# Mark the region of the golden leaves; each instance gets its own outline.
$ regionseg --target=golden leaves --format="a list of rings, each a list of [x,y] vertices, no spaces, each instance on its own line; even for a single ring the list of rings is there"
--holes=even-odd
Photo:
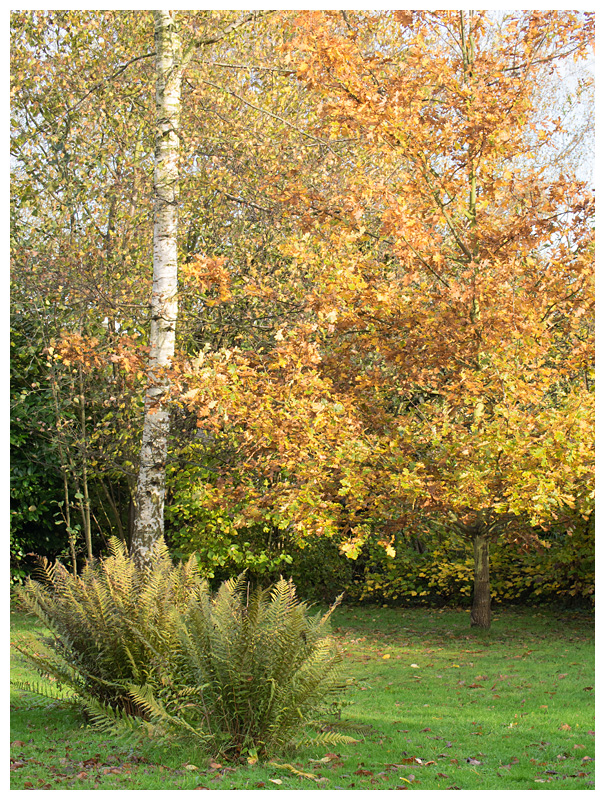
[[[183,264],[180,268],[180,276],[186,282],[205,292],[204,300],[207,305],[212,306],[228,301],[232,298],[231,285],[231,277],[229,271],[225,268],[226,258],[211,258],[199,253],[190,261]],[[209,290],[215,290],[212,295]]]
[[[408,10],[398,10],[394,12],[394,17],[396,21],[400,24],[404,26],[408,26],[412,24],[414,20],[414,11]]]

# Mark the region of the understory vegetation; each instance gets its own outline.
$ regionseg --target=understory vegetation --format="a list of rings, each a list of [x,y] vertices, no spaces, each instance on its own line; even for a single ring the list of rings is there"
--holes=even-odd
[[[386,551],[379,535],[370,536],[355,560],[346,557],[341,551],[339,538],[308,538],[302,548],[278,531],[267,546],[267,532],[239,534],[228,530],[219,533],[211,526],[198,534],[193,524],[188,537],[176,536],[171,549],[183,557],[193,553],[202,573],[214,587],[245,568],[252,579],[260,583],[277,580],[281,574],[291,577],[302,595],[316,601],[330,602],[336,592],[343,592],[347,602],[365,602],[395,605],[417,604],[435,607],[467,605],[472,595],[474,560],[472,543],[443,530],[425,538],[401,532],[393,536],[391,554]],[[539,532],[538,541],[530,548],[496,540],[490,547],[490,589],[492,602],[509,604],[540,603],[568,607],[593,608],[595,593],[595,554],[594,523],[593,519],[577,525],[573,537],[559,527]]]
[[[213,596],[192,559],[175,567],[164,544],[156,548],[147,569],[139,570],[121,542],[113,539],[110,558],[88,563],[81,575],[73,575],[59,563],[42,562],[37,581],[30,580],[18,591],[19,601],[52,632],[43,642],[52,651],[48,655],[17,646],[39,671],[61,687],[56,699],[65,698],[65,689],[90,720],[110,733],[130,732],[192,740],[203,749],[223,758],[259,760],[309,740],[333,746],[355,740],[338,730],[344,723],[333,716],[339,702],[333,698],[342,687],[339,678],[342,656],[329,636],[328,621],[340,599],[324,614],[309,615],[308,605],[297,598],[293,582],[282,579],[268,589],[252,588],[244,574],[223,583]],[[21,688],[53,696],[47,684],[21,684]]]

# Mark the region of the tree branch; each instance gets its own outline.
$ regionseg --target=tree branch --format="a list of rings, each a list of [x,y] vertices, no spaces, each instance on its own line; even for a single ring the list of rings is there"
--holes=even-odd
[[[256,20],[275,13],[275,9],[262,12],[253,11],[235,21],[213,36],[198,39],[193,41],[187,48],[183,56],[181,64],[182,68],[185,68],[195,53],[199,48],[214,44],[224,39],[236,30],[249,22]]]
[[[96,84],[76,103],[67,109],[62,118],[64,119],[75,110],[93,93],[102,87],[104,83],[107,83],[120,75],[130,66],[138,61],[153,57],[155,56],[155,51],[133,58],[124,64],[113,73],[110,75],[104,78]]]

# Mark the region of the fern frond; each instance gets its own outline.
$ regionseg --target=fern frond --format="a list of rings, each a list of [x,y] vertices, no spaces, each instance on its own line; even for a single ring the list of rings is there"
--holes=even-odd
[[[336,732],[330,731],[325,731],[312,737],[306,738],[299,742],[299,746],[307,746],[320,744],[323,745],[334,746],[360,743],[360,740],[350,736]]]
[[[129,686],[129,693],[135,703],[146,711],[149,719],[149,724],[157,726],[164,725],[176,732],[181,734],[185,733],[204,743],[208,742],[213,737],[209,733],[202,731],[188,723],[182,716],[175,715],[168,712],[164,704],[155,696],[150,686]]]
[[[68,704],[74,703],[75,699],[73,695],[66,695],[60,685],[56,687],[49,685],[46,681],[45,683],[16,680],[11,680],[9,684],[19,691],[38,696],[45,699]]]

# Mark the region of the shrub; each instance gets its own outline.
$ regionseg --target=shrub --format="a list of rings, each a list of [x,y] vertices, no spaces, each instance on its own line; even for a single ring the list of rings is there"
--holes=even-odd
[[[366,543],[359,560],[363,570],[353,585],[345,587],[353,600],[399,604],[410,602],[437,606],[466,604],[472,595],[474,566],[472,544],[444,533],[436,543],[428,541],[425,552],[417,552],[401,534],[394,541],[397,556],[391,559],[381,546],[373,542]],[[515,603],[546,603],[587,605],[594,602],[594,528],[578,525],[571,535],[563,531],[552,530],[541,535],[542,545],[526,550],[502,538],[490,545],[490,584],[492,597],[496,602]]]
[[[212,473],[202,466],[208,456],[204,448],[194,444],[181,451],[179,456],[188,463],[184,468],[176,465],[168,468],[167,475],[169,501],[166,506],[166,538],[173,552],[185,557],[195,554],[201,572],[215,589],[228,579],[245,571],[252,581],[268,585],[278,579],[292,560],[286,530],[287,524],[280,516],[267,509],[266,514],[255,522],[243,523],[243,505],[237,504],[225,507],[223,499],[212,484]]]
[[[297,546],[294,542],[289,549],[292,559],[290,565],[284,568],[284,572],[291,577],[297,588],[298,594],[308,599],[327,603],[333,598],[336,591],[342,592],[352,584],[355,562],[343,555],[339,548],[340,541],[335,537],[310,537]]]

